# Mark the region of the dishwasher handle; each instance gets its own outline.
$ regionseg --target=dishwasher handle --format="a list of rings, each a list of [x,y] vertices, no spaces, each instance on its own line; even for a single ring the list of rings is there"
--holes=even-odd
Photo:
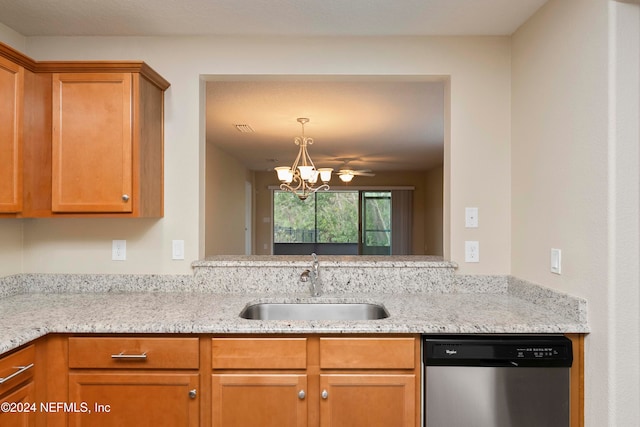
[[[545,360],[505,360],[483,359],[457,359],[453,360],[433,359],[425,359],[425,366],[453,366],[484,367],[507,368],[514,368],[531,367],[538,368],[561,367],[571,367],[566,362],[562,362]]]

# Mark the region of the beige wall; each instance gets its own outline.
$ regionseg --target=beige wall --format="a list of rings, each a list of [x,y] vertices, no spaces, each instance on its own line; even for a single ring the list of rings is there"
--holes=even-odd
[[[589,323],[593,331],[586,339],[586,426],[637,426],[639,415],[640,385],[637,362],[640,358],[638,313],[640,305],[638,290],[639,237],[638,168],[639,68],[638,64],[640,15],[637,5],[624,5],[604,0],[552,0],[514,34],[512,48],[512,275],[586,298],[589,305]],[[550,248],[562,249],[562,275],[556,275],[549,272]],[[625,32],[624,26],[635,27],[635,31]],[[622,16],[630,22],[621,23]]]
[[[225,254],[232,255],[245,255],[245,201],[245,181],[251,182],[250,173],[234,158],[212,144],[207,144],[206,151],[206,173],[205,192],[206,196],[205,219],[205,256]]]
[[[272,227],[273,207],[270,186],[280,184],[273,172],[254,172],[254,180],[255,185],[254,189],[255,195],[254,199],[255,203],[254,229],[255,243],[255,254],[260,255],[271,254],[273,242],[272,231]]]
[[[451,190],[445,201],[445,228],[451,239],[445,250],[449,258],[460,263],[460,273],[505,274],[510,273],[510,126],[510,37],[294,38],[134,37],[32,37],[27,39],[25,53],[39,60],[74,60],[143,59],[173,84],[165,95],[165,217],[150,226],[140,221],[139,230],[120,226],[118,222],[96,222],[100,227],[89,227],[76,239],[55,244],[61,233],[56,222],[25,222],[25,269],[37,268],[39,272],[62,269],[70,273],[88,270],[95,272],[125,271],[129,272],[184,273],[190,271],[189,261],[204,255],[205,194],[204,189],[205,151],[202,103],[204,92],[200,76],[220,74],[311,74],[434,75],[450,77],[451,110],[446,113],[451,126],[445,154],[445,186]],[[122,262],[110,261],[111,239],[136,239],[136,250],[147,255]],[[481,241],[481,264],[467,264],[463,262],[464,241],[471,239]],[[480,228],[471,232],[464,229],[464,206],[478,206],[483,214]],[[171,261],[171,239],[184,239],[187,260]],[[63,230],[73,234],[76,220],[70,220]],[[85,227],[85,222],[78,220],[78,227]]]
[[[22,240],[23,236],[23,227],[22,220],[7,218],[4,219],[0,218],[0,277],[15,274],[23,273],[23,244]]]
[[[27,38],[23,36],[4,24],[0,23],[0,41],[22,52],[24,52],[26,49]]]
[[[425,221],[424,219],[425,229],[424,238],[425,253],[431,255],[442,255],[444,250],[443,241],[443,167],[439,166],[426,172],[425,193]]]
[[[0,24],[0,40],[40,60],[144,59],[173,84],[166,94],[165,159],[165,217],[160,220],[0,220],[0,275],[23,271],[184,273],[190,271],[189,261],[204,255],[205,167],[201,75],[229,74],[393,74],[449,76],[449,91],[444,169],[445,253],[460,264],[459,273],[510,274],[588,298],[592,334],[587,338],[586,406],[588,427],[636,425],[638,418],[638,277],[638,99],[638,34],[628,29],[638,29],[638,6],[603,0],[551,0],[512,37],[301,38],[109,38],[105,37],[25,38]],[[132,258],[124,263],[110,262],[110,239],[131,238]],[[463,263],[464,240],[480,240],[481,263]],[[563,249],[563,275],[553,277],[548,270],[549,248]],[[480,207],[480,229],[464,229],[464,206]],[[170,240],[185,239],[187,262],[170,261]]]
[[[613,425],[632,425],[640,420],[640,334],[640,122],[640,6],[636,0],[634,4],[611,3],[609,7],[611,28],[608,34],[611,48],[609,64],[610,79],[609,116],[609,183],[610,193],[609,202],[610,230],[608,259],[610,268],[608,292],[609,296],[609,324],[607,338],[607,348],[614,350],[610,351],[613,376],[609,401],[613,401],[609,418]],[[629,347],[628,352],[615,350]]]
[[[355,177],[351,186],[355,188],[359,186],[415,186],[413,202],[413,227],[412,250],[413,254],[425,254],[426,238],[436,239],[438,235],[442,236],[442,180],[440,167],[439,191],[440,195],[440,223],[427,222],[427,196],[428,190],[438,192],[433,187],[438,185],[438,181],[434,182],[429,180],[427,172],[422,171],[388,172],[378,172],[372,177]],[[270,254],[272,241],[272,201],[269,186],[278,186],[279,182],[274,172],[255,172],[256,192],[256,213],[255,217],[256,243],[257,254]],[[335,189],[347,187],[339,181],[337,177],[333,177],[331,186]],[[427,254],[437,254],[432,251]],[[438,247],[442,248],[441,241]]]

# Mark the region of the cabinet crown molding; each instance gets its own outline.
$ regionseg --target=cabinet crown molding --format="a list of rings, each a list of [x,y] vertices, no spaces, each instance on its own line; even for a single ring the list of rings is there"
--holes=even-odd
[[[118,73],[122,72],[133,73],[138,73],[163,91],[169,88],[170,83],[143,61],[37,61],[27,56],[7,45],[0,42],[0,56],[4,57],[22,66],[32,72],[37,73],[50,73],[81,72],[92,73],[105,72]]]

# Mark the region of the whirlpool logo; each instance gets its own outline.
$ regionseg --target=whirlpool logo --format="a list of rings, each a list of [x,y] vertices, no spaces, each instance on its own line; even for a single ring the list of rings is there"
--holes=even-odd
[[[457,350],[445,349],[445,353],[448,355],[455,355],[457,354]]]

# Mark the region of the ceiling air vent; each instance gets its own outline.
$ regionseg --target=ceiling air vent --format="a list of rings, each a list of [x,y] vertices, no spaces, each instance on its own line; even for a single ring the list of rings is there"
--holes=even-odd
[[[246,124],[236,124],[234,125],[239,132],[244,133],[254,133],[254,131],[252,127],[250,125]]]

